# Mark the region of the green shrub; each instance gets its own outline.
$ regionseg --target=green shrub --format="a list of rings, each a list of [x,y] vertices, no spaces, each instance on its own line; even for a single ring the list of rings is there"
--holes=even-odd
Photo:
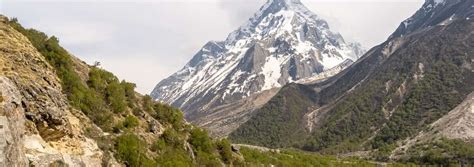
[[[156,102],[153,106],[153,109],[154,113],[152,113],[153,117],[154,117],[162,122],[171,124],[172,125],[176,128],[180,128],[183,126],[184,122],[183,123],[184,118],[183,114],[180,110],[165,104],[157,103]]]
[[[214,167],[221,166],[221,163],[217,157],[213,154],[201,151],[196,151],[195,154],[196,154],[196,158],[197,164],[201,165],[202,166],[209,166]]]
[[[151,151],[156,152],[158,152],[165,149],[167,147],[166,144],[165,140],[164,139],[160,139],[158,140],[152,144],[151,149]]]
[[[145,143],[137,136],[133,134],[129,133],[130,134],[125,134],[118,137],[117,140],[116,144],[117,158],[118,158],[124,162],[128,166],[135,167],[156,166],[155,162],[149,159],[146,155],[146,150]]]
[[[136,103],[136,93],[135,91],[136,85],[132,83],[127,82],[123,80],[122,79],[121,84],[120,82],[121,86],[124,90],[125,94],[126,97],[128,102],[128,106],[131,108],[133,108],[135,107],[134,103]]]
[[[384,162],[388,161],[390,156],[392,152],[392,151],[397,147],[393,144],[389,145],[386,145],[382,147],[381,147],[372,155],[377,161],[381,161]]]
[[[230,142],[226,139],[222,139],[216,143],[217,148],[221,157],[222,161],[227,164],[231,164],[234,160],[234,158],[232,154],[232,150]]]
[[[181,136],[173,129],[166,129],[163,134],[162,136],[167,145],[176,148],[182,148],[184,143],[184,142]]]
[[[139,120],[135,117],[131,115],[130,115],[126,117],[123,122],[123,127],[128,128],[133,128],[138,126],[139,124]]]
[[[156,160],[157,164],[164,167],[189,167],[196,166],[196,164],[193,164],[193,162],[189,155],[185,151],[181,149],[176,149],[168,148],[162,151],[164,152],[158,156]]]
[[[201,151],[207,153],[212,153],[213,149],[214,151],[214,146],[212,141],[205,130],[198,128],[193,128],[190,134],[189,142],[193,147],[195,151]]]
[[[90,71],[89,76],[88,85],[101,95],[103,99],[104,99],[109,103],[111,110],[115,113],[120,113],[124,112],[127,106],[127,99],[125,89],[121,86],[123,86],[113,74],[104,70],[100,69],[96,67],[92,67]]]
[[[143,103],[142,101],[142,105],[145,111],[149,112],[153,112],[153,101],[151,97],[152,96],[146,95],[142,98]]]
[[[125,92],[124,90],[119,83],[115,82],[112,82],[107,86],[106,91],[107,92],[106,95],[107,99],[109,102],[112,109],[115,113],[120,113],[124,112],[127,106],[125,94]]]

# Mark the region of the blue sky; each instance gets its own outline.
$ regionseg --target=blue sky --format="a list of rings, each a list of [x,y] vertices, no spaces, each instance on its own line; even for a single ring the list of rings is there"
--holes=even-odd
[[[183,67],[206,42],[212,40],[223,40],[232,31],[242,24],[258,10],[265,0],[0,0],[0,13],[12,17],[16,17],[26,27],[34,28],[58,37],[62,45],[74,55],[89,63],[99,60],[104,68],[116,74],[119,78],[136,83],[138,91],[144,94],[149,93],[158,82]],[[394,31],[401,21],[410,16],[422,5],[423,0],[301,0],[307,7],[328,21],[331,28],[341,33],[346,40],[359,42],[368,48],[384,41]]]

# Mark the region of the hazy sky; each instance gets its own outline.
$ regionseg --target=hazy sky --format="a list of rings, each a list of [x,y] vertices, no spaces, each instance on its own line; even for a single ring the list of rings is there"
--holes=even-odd
[[[182,68],[207,41],[214,40],[224,40],[230,32],[236,29],[253,15],[267,0],[0,0],[0,13],[12,17],[16,17],[25,27],[34,28],[58,37],[62,45],[73,54],[89,63],[99,60],[104,68],[114,73],[120,78],[137,84],[137,90],[147,95],[159,81]],[[410,16],[421,6],[424,0],[300,0],[311,10],[328,21],[329,25],[333,30],[341,33],[346,40],[360,42],[364,47],[369,48],[382,42],[397,28],[401,21]]]

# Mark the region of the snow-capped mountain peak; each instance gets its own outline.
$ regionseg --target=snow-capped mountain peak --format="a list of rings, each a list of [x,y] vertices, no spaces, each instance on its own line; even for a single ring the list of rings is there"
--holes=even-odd
[[[184,110],[187,115],[195,111],[202,111],[220,105],[245,98],[273,88],[277,88],[300,79],[314,76],[348,61],[354,61],[363,53],[358,44],[345,43],[341,35],[330,30],[327,22],[320,18],[308,9],[298,0],[269,0],[249,20],[236,30],[229,34],[226,40],[221,42],[213,41],[206,44],[192,59],[184,68],[158,84],[151,94],[154,99],[170,103]]]

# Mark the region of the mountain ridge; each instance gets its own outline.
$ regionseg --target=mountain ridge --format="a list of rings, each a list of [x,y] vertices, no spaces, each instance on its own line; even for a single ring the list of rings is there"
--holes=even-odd
[[[281,133],[273,133],[276,129],[268,129],[268,125],[282,118],[291,111],[280,109],[289,105],[305,105],[301,104],[290,104],[284,101],[274,98],[255,112],[258,117],[252,117],[235,131],[230,134],[230,139],[235,142],[263,145],[269,147],[294,147],[335,154],[376,149],[387,151],[374,152],[374,157],[386,161],[394,147],[398,147],[403,141],[446,114],[465,98],[469,93],[473,91],[472,48],[473,21],[469,19],[472,12],[473,1],[446,0],[439,3],[430,15],[446,19],[435,23],[423,17],[419,18],[423,21],[430,22],[434,26],[418,26],[419,29],[407,31],[404,26],[394,31],[400,35],[391,36],[386,42],[374,47],[352,65],[334,76],[324,81],[306,85],[316,91],[316,99],[310,109],[306,110],[305,116],[300,116],[300,124],[309,126],[306,135],[311,136],[304,141],[292,139],[288,141],[301,141],[292,143],[282,142],[271,143],[267,138],[278,138],[282,136],[290,136],[292,131]],[[279,92],[275,97],[285,93],[294,92],[293,96],[306,96],[291,89],[284,92]],[[433,5],[434,1],[428,0],[420,10],[429,5]],[[449,17],[457,13],[460,17]],[[279,104],[275,108],[271,104]],[[292,136],[295,139],[302,136]],[[412,17],[416,18],[419,12]],[[275,116],[274,112],[281,113]]]

